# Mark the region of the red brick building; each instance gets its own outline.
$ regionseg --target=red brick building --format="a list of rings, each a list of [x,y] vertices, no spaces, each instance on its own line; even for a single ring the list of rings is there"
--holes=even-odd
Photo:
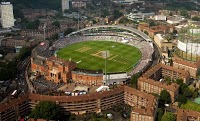
[[[163,78],[166,77],[170,77],[171,80],[178,79],[183,79],[184,84],[185,83],[188,83],[190,78],[189,73],[183,70],[178,69],[171,66],[169,66],[162,64],[157,64],[157,65],[153,67],[150,69],[145,73],[138,79],[138,83],[137,85],[139,90],[147,93],[151,93],[160,94],[162,90],[166,90],[170,93],[172,101],[173,102],[175,101],[178,95],[179,89],[179,85],[173,82],[169,84],[163,81]]]
[[[200,73],[200,61],[194,62],[188,61],[178,57],[179,56],[175,56],[173,59],[173,67],[184,70],[190,73],[191,76],[196,78]]]
[[[103,71],[101,70],[94,71],[92,70],[79,69],[77,68],[73,70],[72,73],[72,79],[75,83],[79,84],[92,85],[103,85]]]
[[[161,34],[170,33],[168,32],[173,32],[174,27],[172,26],[163,25],[153,26],[150,27],[149,24],[139,24],[138,26],[138,30],[142,31],[143,32],[147,32],[150,37],[153,38],[154,38],[154,35],[160,33]]]
[[[54,56],[51,57],[46,59],[46,61],[40,61],[43,63],[41,64],[34,63],[33,59],[32,58],[31,65],[32,72],[34,72],[40,75],[43,75],[44,76],[46,80],[52,81],[56,83],[63,82],[67,82],[71,77],[71,72],[75,67],[76,69],[76,63],[72,61],[65,61],[61,59],[57,58]]]
[[[0,45],[4,47],[14,47],[18,46],[29,47],[36,45],[37,41],[34,40],[36,39],[26,37],[16,36],[14,37],[10,37],[6,38],[1,41]]]
[[[63,82],[67,82],[69,78],[70,80],[71,76],[71,72],[75,67],[76,69],[76,63],[72,61],[65,61],[55,57],[56,56],[53,56],[51,57],[46,60],[47,72],[45,76],[46,79],[50,81],[52,81],[56,83]]]
[[[181,109],[179,108],[177,111],[177,121],[200,121],[200,112],[194,111],[193,110]]]
[[[97,92],[89,94],[76,96],[53,96],[30,93],[20,96],[20,97],[9,102],[0,104],[0,120],[3,121],[7,121],[16,120],[18,116],[19,117],[23,115],[28,115],[30,110],[34,108],[40,101],[45,101],[43,100],[56,102],[62,110],[64,112],[70,112],[74,114],[83,114],[89,112],[93,112],[97,113],[111,108],[122,104],[126,104],[134,107],[131,112],[130,119],[132,121],[154,121],[156,113],[157,104],[157,98],[153,95],[142,92],[130,87],[126,86],[122,86],[120,87],[119,87],[109,91]]]

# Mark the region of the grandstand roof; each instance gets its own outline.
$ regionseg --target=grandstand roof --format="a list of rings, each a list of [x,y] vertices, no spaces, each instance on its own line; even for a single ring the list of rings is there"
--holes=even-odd
[[[102,69],[98,70],[89,70],[77,68],[73,69],[73,72],[77,72],[79,73],[82,72],[80,73],[93,74],[103,74],[103,70]]]
[[[117,25],[102,25],[98,26],[93,26],[81,29],[77,31],[71,33],[66,36],[70,36],[77,33],[87,30],[92,29],[99,28],[103,27],[101,28],[105,27],[103,28],[113,28],[111,27],[115,28],[114,27],[116,28],[123,29],[131,31],[136,34],[140,36],[147,41],[151,41],[152,42],[151,38],[149,36],[142,32],[136,29],[130,27]]]

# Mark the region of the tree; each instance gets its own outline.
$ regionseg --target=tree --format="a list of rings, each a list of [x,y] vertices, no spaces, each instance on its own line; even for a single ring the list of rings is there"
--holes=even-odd
[[[29,22],[25,25],[26,29],[37,29],[40,23],[40,20],[35,20],[30,22]]]
[[[188,88],[188,85],[187,85],[184,83],[180,85],[179,90],[179,94],[183,94],[185,89]]]
[[[179,104],[183,104],[187,103],[187,100],[185,95],[181,94],[179,95],[178,96],[177,101],[181,103]]]
[[[188,17],[189,16],[187,10],[181,10],[180,12],[181,16]]]
[[[171,79],[168,75],[167,77],[166,75],[165,80],[168,85],[171,84]]]
[[[193,19],[191,20],[196,21],[200,21],[200,17],[199,16],[195,16],[191,18]]]
[[[69,34],[75,30],[71,28],[68,28],[68,29],[64,31],[64,34],[65,36]]]
[[[119,13],[119,10],[114,10],[113,15],[114,15],[114,19],[116,19],[122,16],[123,15],[120,11]]]
[[[183,83],[183,79],[176,79],[176,83],[180,85],[184,84]]]
[[[154,21],[150,21],[149,24],[150,27],[155,26],[156,26],[156,23]]]
[[[161,119],[161,121],[175,121],[176,119],[175,115],[173,113],[169,112],[168,112],[166,113],[165,113]]]
[[[138,74],[133,75],[131,79],[131,83],[130,81],[132,87],[137,88],[137,81],[141,74],[140,73],[136,73]]]
[[[198,89],[197,89],[195,90],[194,91],[192,97],[193,98],[197,98],[198,96]]]
[[[193,92],[188,86],[186,89],[185,87],[183,94],[188,98],[192,97],[193,93]]]
[[[53,25],[59,28],[60,28],[60,22],[59,21],[55,21],[51,24]]]
[[[171,97],[168,91],[164,90],[162,90],[160,94],[160,98],[159,99],[160,103],[164,105],[164,104],[168,104],[171,103]]]
[[[41,103],[40,101],[38,105],[36,105],[36,106],[32,111],[30,115],[31,118],[38,119],[54,120],[60,120],[62,115],[61,111],[60,111],[59,107],[55,102],[47,101],[41,101]]]
[[[157,118],[156,116],[157,120],[155,121],[161,121],[162,116],[163,118],[164,112],[162,108],[158,108],[157,111]]]
[[[104,9],[102,12],[102,13],[101,17],[105,17],[110,15],[109,11],[107,10],[109,9]]]
[[[20,51],[20,52],[16,58],[17,60],[21,60],[25,58],[26,57],[31,55],[31,49],[33,48],[23,47],[22,47]]]

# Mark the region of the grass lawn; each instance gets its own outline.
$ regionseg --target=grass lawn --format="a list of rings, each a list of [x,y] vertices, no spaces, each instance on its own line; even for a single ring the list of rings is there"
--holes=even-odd
[[[82,42],[73,44],[61,49],[57,52],[57,56],[63,59],[68,60],[71,58],[71,60],[77,62],[78,67],[80,68],[92,70],[104,69],[105,67],[105,60],[103,56],[103,52],[102,51],[108,50],[110,54],[108,55],[110,55],[107,59],[107,72],[126,72],[130,71],[137,62],[138,62],[142,55],[139,49],[136,48],[132,46],[115,42],[107,41],[88,41],[86,42]]]
[[[182,108],[196,111],[200,112],[200,105],[196,103],[189,101],[185,104],[181,105]]]

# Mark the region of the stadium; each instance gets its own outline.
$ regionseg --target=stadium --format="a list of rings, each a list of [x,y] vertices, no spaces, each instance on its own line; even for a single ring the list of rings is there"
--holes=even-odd
[[[179,33],[178,37],[177,50],[177,55],[182,58],[190,61],[195,61],[195,62],[199,60],[200,58],[200,38],[199,40],[200,34],[200,27],[196,26],[193,26],[187,25],[187,27],[182,28]]]
[[[125,72],[131,75],[145,70],[151,62],[154,51],[152,40],[145,34],[135,29],[129,27],[121,26],[106,25],[102,26],[94,26],[86,28],[73,32],[65,37],[65,38],[57,41],[53,43],[53,47],[56,49],[55,54],[58,58],[61,58],[67,60],[71,60],[76,62],[79,68],[92,70],[96,70],[101,69],[105,72],[112,73]]]

